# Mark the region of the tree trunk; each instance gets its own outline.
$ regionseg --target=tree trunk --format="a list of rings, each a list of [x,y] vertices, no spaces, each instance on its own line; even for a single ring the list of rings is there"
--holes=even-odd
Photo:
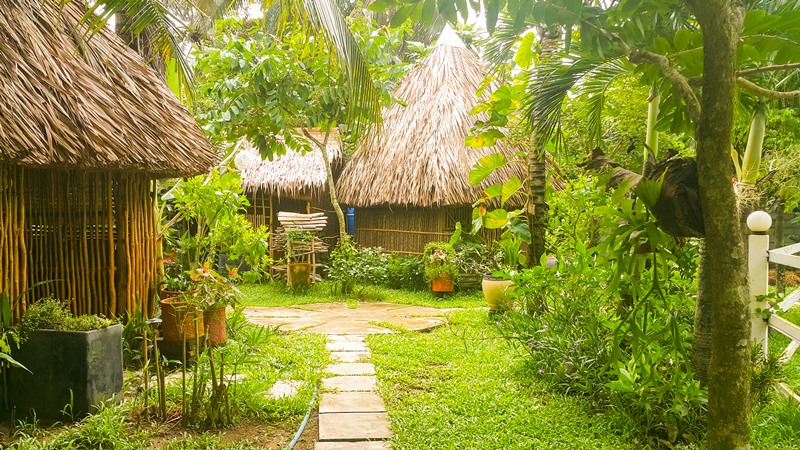
[[[333,130],[330,126],[326,129],[324,140],[321,142],[316,139],[304,128],[302,133],[319,148],[325,165],[327,181],[329,190],[330,199],[338,220],[339,228],[339,243],[345,242],[347,235],[344,215],[338,200],[330,161],[327,150],[327,145]]]
[[[705,270],[707,263],[707,257],[705,240],[700,243],[700,255],[698,273],[698,287],[693,334],[691,362],[694,376],[700,382],[702,386],[707,386],[708,378],[708,371],[710,363],[711,354],[712,322],[711,302],[709,300],[709,291],[706,289],[707,283],[705,279],[709,273]]]
[[[700,119],[696,125],[697,157],[700,192],[706,231],[706,262],[701,280],[707,301],[711,303],[712,323],[711,359],[708,375],[709,404],[708,409],[708,450],[750,449],[750,325],[748,307],[747,254],[740,230],[736,198],[731,181],[730,155],[736,87],[736,49],[745,11],[744,2],[719,0],[686,0],[695,14],[703,32],[704,46],[704,81]]]
[[[545,252],[545,239],[549,206],[546,201],[546,186],[547,178],[545,161],[546,157],[545,146],[547,142],[543,140],[541,135],[538,131],[540,118],[533,117],[531,123],[532,133],[530,139],[530,149],[527,154],[527,184],[528,202],[526,208],[526,214],[531,233],[531,244],[529,248],[528,266],[538,265]],[[546,60],[556,52],[561,31],[548,27],[542,27],[539,32],[541,44],[541,60]]]

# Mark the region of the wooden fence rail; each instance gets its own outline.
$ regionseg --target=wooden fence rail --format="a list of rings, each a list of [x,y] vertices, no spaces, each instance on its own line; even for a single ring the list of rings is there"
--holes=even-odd
[[[757,310],[765,311],[769,306],[761,297],[768,294],[769,263],[776,264],[800,269],[800,243],[770,250],[768,230],[771,225],[771,217],[763,211],[756,211],[749,216],[747,223],[752,233],[749,237],[749,271],[751,326],[752,339],[756,342],[761,344],[765,355],[769,349],[768,329],[772,329],[791,339],[790,344],[783,350],[781,359],[784,363],[791,359],[800,346],[800,326],[793,323],[775,314],[771,314],[767,320],[763,320],[763,314],[759,314]],[[800,287],[785,297],[778,307],[784,311],[795,305],[800,299]],[[800,402],[800,398],[787,384],[781,383],[778,388],[783,394]]]

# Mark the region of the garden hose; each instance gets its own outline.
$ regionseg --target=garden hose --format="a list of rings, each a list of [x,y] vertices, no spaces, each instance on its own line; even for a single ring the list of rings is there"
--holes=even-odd
[[[309,418],[313,410],[317,395],[318,389],[315,385],[315,388],[310,402],[308,408],[307,412],[296,433],[293,439],[289,444],[284,450],[290,450],[296,445],[300,438],[307,424]]]

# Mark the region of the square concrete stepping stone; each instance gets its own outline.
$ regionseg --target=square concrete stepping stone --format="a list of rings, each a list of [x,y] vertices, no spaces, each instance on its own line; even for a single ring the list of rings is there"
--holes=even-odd
[[[383,441],[362,441],[358,442],[319,442],[315,443],[314,450],[389,450],[392,448],[389,442]]]
[[[366,339],[364,334],[331,334],[327,338],[328,342],[362,342]]]
[[[391,432],[387,413],[329,413],[319,415],[319,432],[320,441],[353,440],[364,440],[387,439],[391,437]]]
[[[325,345],[329,351],[350,352],[368,352],[369,350],[365,342],[329,342]]]
[[[370,363],[340,363],[338,364],[331,364],[326,367],[325,371],[337,375],[375,375],[375,370],[374,365]]]
[[[340,413],[347,412],[354,413],[377,412],[386,412],[384,403],[380,395],[374,392],[340,392],[336,393],[324,393],[321,398],[319,409],[319,414],[330,413]]]
[[[346,363],[352,363],[361,362],[370,358],[370,352],[331,352],[331,360]]]
[[[341,392],[368,392],[375,391],[377,383],[377,380],[375,376],[338,376],[334,377],[326,378],[322,380],[323,388],[331,390],[337,390]]]
[[[299,389],[302,384],[302,381],[290,380],[278,380],[267,393],[267,395],[277,399],[288,397],[293,397],[297,395]]]

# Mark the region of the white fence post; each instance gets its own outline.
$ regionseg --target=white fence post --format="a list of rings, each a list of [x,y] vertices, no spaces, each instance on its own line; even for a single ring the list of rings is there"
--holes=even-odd
[[[768,352],[768,323],[756,314],[756,308],[763,310],[767,307],[766,302],[757,301],[757,297],[768,293],[769,260],[768,252],[769,248],[769,237],[767,233],[772,223],[770,215],[763,211],[755,211],[747,217],[747,224],[751,232],[749,236],[749,264],[748,281],[750,288],[751,339],[762,345],[764,353]]]

